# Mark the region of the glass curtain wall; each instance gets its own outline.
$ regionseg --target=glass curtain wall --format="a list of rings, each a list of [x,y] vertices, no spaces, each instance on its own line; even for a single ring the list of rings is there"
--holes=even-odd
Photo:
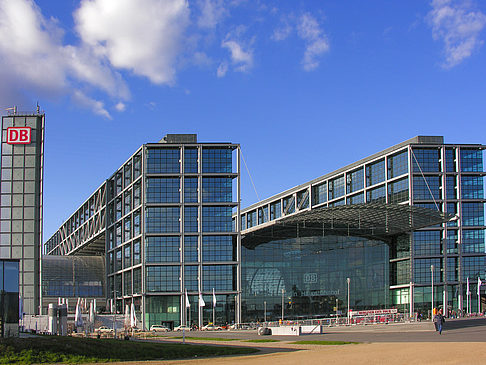
[[[117,313],[124,313],[127,304],[134,303],[137,317],[141,319],[141,296],[142,292],[141,267],[141,249],[142,231],[141,227],[142,215],[142,151],[141,149],[131,156],[126,162],[107,182],[107,208],[108,206],[106,237],[106,266],[108,275],[107,290],[107,297],[110,302],[115,301],[114,307]]]
[[[358,237],[326,236],[305,237],[277,240],[261,244],[252,249],[242,247],[242,290],[243,294],[242,313],[243,322],[261,322],[265,319],[264,310],[265,306],[267,311],[266,316],[267,321],[279,320],[282,315],[282,299],[284,318],[292,319],[319,318],[328,317],[336,313],[336,306],[344,313],[347,308],[347,278],[350,277],[350,306],[352,310],[385,308],[389,302],[388,294],[389,288],[389,246],[383,242]]]
[[[454,312],[459,314],[476,313],[478,309],[477,279],[485,280],[485,258],[484,217],[483,164],[483,152],[477,148],[444,145],[425,148],[413,147],[411,157],[413,180],[413,204],[457,215],[457,219],[448,223],[432,227],[413,233],[413,274],[415,311],[430,315],[432,304],[431,286],[432,266],[434,273],[434,307],[444,308],[446,313]]]
[[[198,326],[213,322],[213,305],[216,324],[221,324],[235,321],[235,296],[237,292],[237,235],[232,223],[232,215],[237,206],[234,193],[237,182],[237,174],[233,172],[233,146],[183,145],[157,146],[151,145],[146,148],[145,201],[144,215],[145,223],[144,247],[145,287],[146,296],[145,309],[145,326],[149,328],[156,323],[171,327],[183,324]],[[200,306],[199,295],[204,299],[205,307]],[[186,306],[186,292],[190,307]],[[216,301],[212,301],[214,290]]]

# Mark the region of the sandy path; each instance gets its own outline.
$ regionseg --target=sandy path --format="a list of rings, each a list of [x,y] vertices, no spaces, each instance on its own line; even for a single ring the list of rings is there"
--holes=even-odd
[[[286,352],[275,352],[257,355],[213,358],[170,361],[131,362],[126,364],[134,365],[177,364],[209,364],[213,365],[224,364],[273,364],[284,365],[297,364],[301,365],[322,364],[433,364],[486,364],[486,343],[480,342],[459,343],[455,342],[441,343],[405,343],[376,343],[332,346],[314,345],[296,345],[287,343],[256,345],[260,347],[277,347],[292,348],[298,351]],[[251,346],[255,344],[233,342],[233,344]]]

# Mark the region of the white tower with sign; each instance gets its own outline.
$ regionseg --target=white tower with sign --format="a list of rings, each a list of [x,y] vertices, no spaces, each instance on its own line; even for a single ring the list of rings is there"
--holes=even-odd
[[[41,301],[41,295],[40,284],[41,280],[42,214],[44,125],[45,115],[38,110],[31,113],[21,113],[15,108],[9,110],[2,120],[0,204],[0,259],[19,259],[19,295],[22,301],[23,312],[27,314],[39,314]]]

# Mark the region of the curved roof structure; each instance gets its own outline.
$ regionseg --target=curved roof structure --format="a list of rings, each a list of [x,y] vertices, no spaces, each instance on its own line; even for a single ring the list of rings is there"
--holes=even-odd
[[[367,203],[369,204],[345,205],[334,207],[322,207],[304,211],[275,221],[242,234],[242,243],[244,247],[251,248],[269,241],[288,238],[330,234],[360,236],[389,242],[393,236],[449,221],[454,217],[446,213],[417,206],[390,204]]]

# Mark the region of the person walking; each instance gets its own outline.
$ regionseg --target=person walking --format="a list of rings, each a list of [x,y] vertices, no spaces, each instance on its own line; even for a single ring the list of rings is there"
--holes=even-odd
[[[445,319],[442,312],[442,309],[440,309],[434,318],[434,323],[436,327],[436,330],[439,332],[440,336],[443,329],[443,324],[445,323]]]

